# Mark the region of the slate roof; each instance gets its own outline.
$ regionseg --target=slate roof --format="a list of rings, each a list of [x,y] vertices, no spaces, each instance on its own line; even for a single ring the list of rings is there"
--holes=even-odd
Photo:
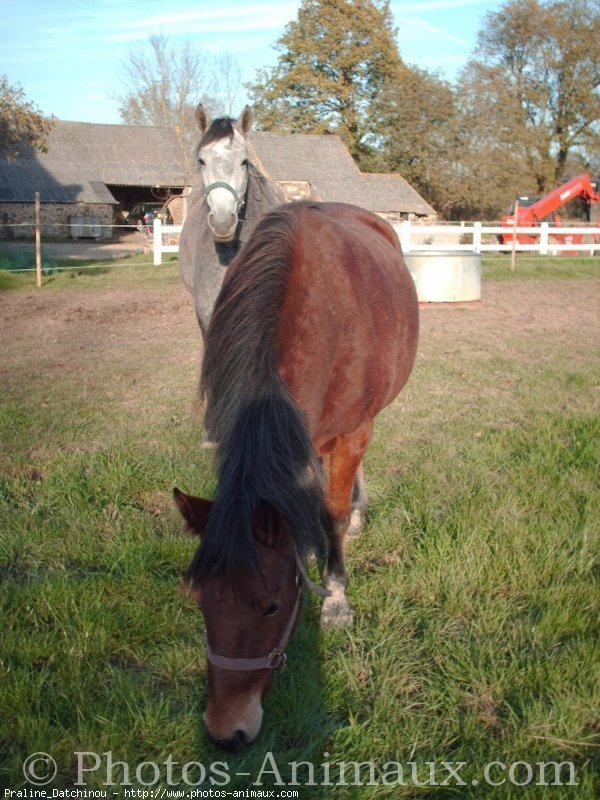
[[[48,139],[48,152],[44,153],[29,148],[14,162],[0,157],[0,201],[31,202],[36,191],[40,192],[42,202],[68,203],[79,202],[92,204],[116,202],[106,185],[183,187],[185,183],[182,154],[175,129],[144,126],[129,126],[57,121]]]
[[[48,153],[42,153],[31,148],[14,162],[0,157],[0,202],[31,202],[37,190],[43,203],[116,203],[109,187],[113,185],[185,187],[184,156],[176,129],[145,126],[133,126],[57,121],[48,139]],[[278,182],[294,182],[307,185],[313,198],[326,201],[354,203],[375,212],[413,214],[420,216],[435,215],[435,210],[398,174],[375,174],[361,173],[339,136],[332,135],[284,134],[253,132],[250,136],[251,157],[264,172]]]
[[[335,135],[281,134],[255,132],[250,135],[251,149],[259,166],[276,181],[308,181],[311,189],[311,197],[325,201],[354,203],[374,212],[385,213],[411,213],[421,216],[436,215],[435,210],[398,174],[386,174],[364,173],[360,171],[340,138]]]

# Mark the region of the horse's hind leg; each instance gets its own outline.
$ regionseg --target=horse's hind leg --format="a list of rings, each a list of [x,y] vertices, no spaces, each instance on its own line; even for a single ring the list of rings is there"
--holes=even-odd
[[[328,541],[328,552],[324,584],[331,592],[331,596],[325,599],[322,606],[321,621],[322,626],[343,626],[351,624],[353,615],[346,596],[348,579],[345,564],[344,550],[351,517],[354,485],[364,453],[369,443],[372,431],[372,422],[364,424],[359,430],[350,435],[339,438],[333,450],[329,455],[327,467],[328,477],[325,503],[329,518]]]

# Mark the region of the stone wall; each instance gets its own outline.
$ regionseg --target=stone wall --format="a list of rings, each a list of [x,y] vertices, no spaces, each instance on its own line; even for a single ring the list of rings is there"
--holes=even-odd
[[[60,204],[42,203],[40,211],[41,234],[42,238],[66,239],[73,238],[72,234],[77,233],[83,238],[112,239],[113,208],[112,204]],[[34,203],[14,203],[0,202],[0,239],[33,239],[35,235],[35,216]],[[94,228],[81,226],[82,221],[88,224],[91,220],[96,224]]]
[[[287,202],[293,201],[318,199],[309,181],[278,181],[278,187],[282,190]]]

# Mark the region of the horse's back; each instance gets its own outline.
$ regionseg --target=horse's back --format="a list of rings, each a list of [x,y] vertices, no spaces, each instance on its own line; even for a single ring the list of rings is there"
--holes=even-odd
[[[408,379],[414,362],[418,335],[418,303],[414,284],[405,264],[395,231],[384,220],[365,210],[352,205],[307,203],[299,205],[295,255],[279,329],[279,352],[280,372],[306,416],[314,439],[344,432],[337,430],[342,423],[350,432],[366,417],[372,417],[393,400]]]

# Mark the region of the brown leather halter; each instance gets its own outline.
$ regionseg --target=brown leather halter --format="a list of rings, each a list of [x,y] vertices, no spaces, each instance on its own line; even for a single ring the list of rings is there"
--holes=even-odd
[[[266,656],[253,658],[236,658],[218,655],[212,651],[206,638],[206,645],[207,657],[209,662],[218,668],[237,671],[252,671],[265,669],[276,670],[283,670],[287,662],[287,657],[285,649],[290,639],[297,620],[301,605],[303,583],[314,594],[321,597],[331,596],[331,591],[317,586],[309,577],[297,552],[295,552],[297,570],[296,575],[297,597],[290,618],[277,646]]]

